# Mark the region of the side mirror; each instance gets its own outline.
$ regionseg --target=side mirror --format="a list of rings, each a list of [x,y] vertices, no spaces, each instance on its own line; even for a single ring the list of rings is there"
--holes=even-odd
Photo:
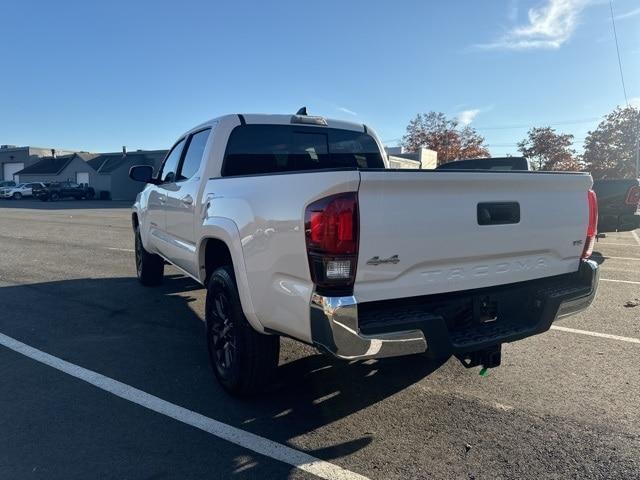
[[[148,165],[140,165],[136,166],[132,166],[129,171],[129,176],[132,180],[141,182],[146,183],[156,183],[156,182],[153,176],[153,167]]]

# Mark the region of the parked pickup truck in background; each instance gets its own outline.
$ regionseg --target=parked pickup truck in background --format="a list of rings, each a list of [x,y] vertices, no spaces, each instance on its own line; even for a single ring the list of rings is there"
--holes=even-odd
[[[483,170],[506,171],[511,171],[515,170],[526,171],[531,170],[530,165],[527,159],[523,157],[491,157],[487,158],[479,158],[451,161],[437,166],[436,170]]]
[[[598,282],[598,265],[589,259],[596,234],[597,205],[590,175],[583,173],[416,170],[389,170],[382,145],[372,130],[365,125],[309,116],[302,110],[295,115],[226,115],[203,124],[179,137],[156,176],[150,166],[131,167],[130,178],[148,183],[137,198],[132,210],[137,276],[144,285],[160,284],[166,260],[207,288],[205,313],[208,350],[216,377],[233,394],[249,394],[264,386],[278,365],[280,335],[296,339],[343,359],[354,360],[424,353],[435,358],[458,357],[467,367],[500,365],[501,345],[546,331],[556,319],[585,309],[594,297]]]
[[[604,179],[594,181],[593,189],[596,193],[598,199],[599,217],[598,232],[629,231],[640,228],[640,179]]]
[[[597,196],[599,213],[598,232],[602,233],[620,231],[629,231],[640,228],[640,179],[603,179],[594,181],[593,189]],[[483,158],[453,161],[438,166],[437,170],[530,170],[530,165],[524,157],[504,157],[502,158]]]
[[[76,200],[85,199],[93,199],[95,195],[95,190],[89,186],[66,181],[67,182],[54,182],[42,187],[33,189],[33,196],[43,201],[55,201],[66,198],[75,198]]]

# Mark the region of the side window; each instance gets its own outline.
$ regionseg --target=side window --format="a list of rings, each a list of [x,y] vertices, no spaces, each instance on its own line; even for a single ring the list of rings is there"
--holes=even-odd
[[[178,143],[177,143],[168,155],[165,160],[161,169],[160,175],[160,179],[162,183],[170,183],[176,181],[177,170],[179,162],[185,142],[185,139],[183,139]]]
[[[204,151],[210,132],[210,128],[196,133],[191,136],[177,179],[178,181],[187,179],[192,177],[198,170],[202,161]]]
[[[374,139],[369,134],[345,130],[333,129],[330,134],[329,145],[332,161],[335,166],[344,166],[344,167],[356,165],[360,168],[384,168],[384,163],[380,154],[380,151]]]

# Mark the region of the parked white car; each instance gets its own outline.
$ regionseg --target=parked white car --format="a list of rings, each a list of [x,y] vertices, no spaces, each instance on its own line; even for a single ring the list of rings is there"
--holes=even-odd
[[[44,187],[44,183],[38,182],[34,182],[32,183],[22,183],[12,187],[5,187],[0,189],[0,198],[12,198],[18,200],[24,197],[31,197],[33,193],[33,188]]]
[[[208,348],[214,371],[221,384],[233,394],[247,394],[264,386],[278,365],[279,336],[283,335],[317,347],[341,359],[354,360],[422,353],[439,358],[458,357],[466,367],[500,365],[501,345],[546,331],[557,318],[581,311],[592,302],[598,283],[598,263],[589,260],[596,236],[597,205],[590,174],[564,172],[389,170],[382,145],[373,131],[365,125],[309,116],[302,110],[295,115],[226,115],[203,124],[182,135],[170,151],[156,176],[150,166],[132,166],[130,177],[149,184],[137,197],[132,214],[138,279],[146,286],[161,283],[166,260],[207,288],[205,316]]]

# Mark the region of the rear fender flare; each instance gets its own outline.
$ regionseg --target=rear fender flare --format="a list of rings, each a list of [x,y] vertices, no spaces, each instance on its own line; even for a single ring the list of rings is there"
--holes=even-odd
[[[198,259],[199,273],[199,280],[203,285],[206,279],[205,256],[206,250],[205,246],[208,239],[213,239],[224,241],[230,252],[241,304],[244,313],[247,319],[254,329],[261,333],[265,332],[264,328],[258,318],[253,305],[247,276],[239,230],[235,222],[227,218],[221,217],[209,217],[203,222],[201,239],[198,244],[196,254]]]

